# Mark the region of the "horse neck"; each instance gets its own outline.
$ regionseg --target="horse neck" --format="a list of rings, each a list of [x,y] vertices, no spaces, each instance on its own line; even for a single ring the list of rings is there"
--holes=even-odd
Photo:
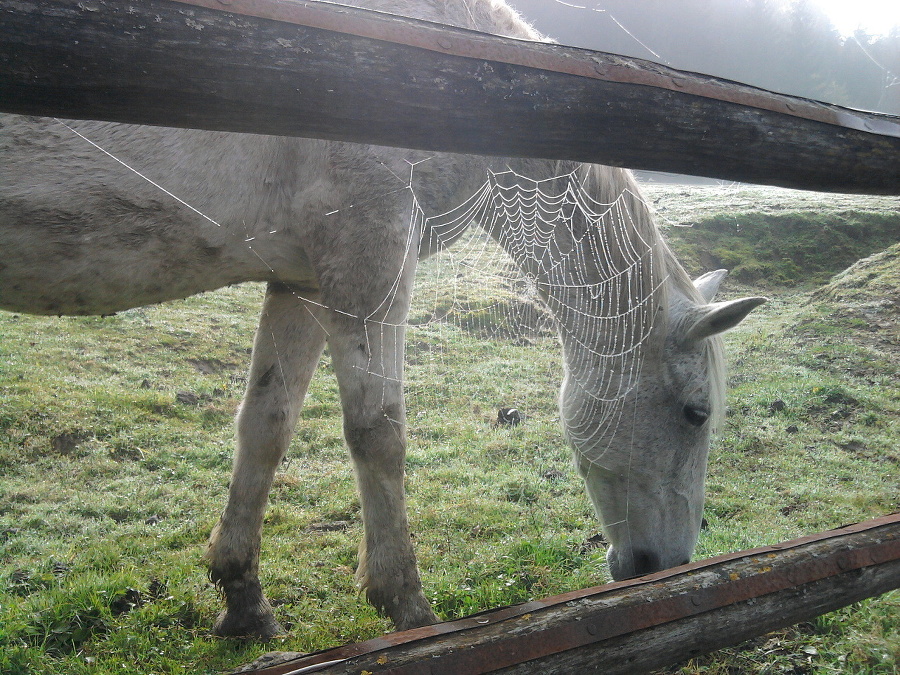
[[[572,193],[584,202],[576,205],[574,219],[560,219],[546,238],[531,237],[517,224],[483,213],[475,219],[506,250],[521,269],[535,280],[539,291],[558,321],[565,351],[573,353],[597,348],[597,328],[586,324],[584,315],[629,316],[613,333],[598,338],[613,343],[640,338],[648,332],[661,308],[667,312],[664,283],[666,252],[630,173],[621,169],[572,163],[522,159],[506,161],[511,173],[541,181],[540,190],[563,181],[575,181]],[[546,40],[502,0],[341,0],[349,4],[503,36],[533,40]],[[463,229],[440,224],[440,218],[426,224],[420,253],[425,256],[452,242]],[[485,160],[487,169],[497,166],[496,160]]]
[[[562,177],[528,182],[517,174],[495,176],[495,191],[507,193],[493,201],[509,203],[511,191],[546,191],[546,204],[557,204],[561,194],[568,200],[567,215],[550,223],[517,223],[510,219],[492,221],[486,229],[525,273],[533,278],[540,293],[556,319],[564,349],[567,370],[578,379],[599,367],[598,358],[607,372],[635,373],[630,357],[608,359],[605,355],[628,351],[634,355],[657,355],[660,359],[668,322],[668,273],[681,269],[661,239],[629,172],[608,167],[545,162],[544,171],[559,170]],[[535,165],[520,168],[534,172]]]
[[[519,160],[508,164],[510,170],[493,175],[491,181],[492,196],[486,214],[480,218],[481,225],[499,244],[525,273],[534,279],[545,300],[550,304],[576,301],[577,296],[605,291],[606,302],[614,302],[619,311],[626,311],[639,289],[661,288],[664,269],[671,256],[658,234],[649,212],[630,173],[623,170],[604,166],[536,160]],[[532,217],[536,214],[545,214],[544,219]],[[561,216],[553,217],[558,208]]]

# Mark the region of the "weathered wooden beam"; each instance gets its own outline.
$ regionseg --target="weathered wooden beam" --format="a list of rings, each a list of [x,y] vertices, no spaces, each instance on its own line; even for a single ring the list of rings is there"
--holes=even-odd
[[[477,154],[569,159],[807,189],[900,195],[900,118],[855,111],[777,94],[636,59],[556,45],[517,41],[325,3],[266,0],[145,0],[135,3],[116,0],[0,0],[0,111],[26,114],[320,138]]]
[[[253,672],[262,675],[315,672],[324,675],[371,673],[451,675],[495,672],[525,674],[558,674],[600,672],[607,674],[641,673],[742,641],[900,587],[900,513],[769,547],[726,555],[634,580],[616,583],[480,614],[458,621],[407,631],[306,656]]]

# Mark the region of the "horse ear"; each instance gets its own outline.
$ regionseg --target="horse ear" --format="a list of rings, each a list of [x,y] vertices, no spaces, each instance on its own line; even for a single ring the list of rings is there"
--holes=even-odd
[[[721,269],[706,273],[694,280],[693,283],[695,287],[707,303],[711,302],[716,294],[722,282],[729,272],[725,269]]]
[[[698,319],[687,329],[684,339],[687,342],[695,342],[723,332],[736,326],[756,307],[766,302],[768,298],[760,297],[750,297],[730,301],[713,303],[696,307]]]

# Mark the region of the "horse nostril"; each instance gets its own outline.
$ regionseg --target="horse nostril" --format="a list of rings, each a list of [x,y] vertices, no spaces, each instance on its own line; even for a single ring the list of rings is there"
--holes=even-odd
[[[635,551],[633,554],[634,576],[641,576],[655,572],[662,569],[661,561],[658,555],[652,552],[642,551]]]

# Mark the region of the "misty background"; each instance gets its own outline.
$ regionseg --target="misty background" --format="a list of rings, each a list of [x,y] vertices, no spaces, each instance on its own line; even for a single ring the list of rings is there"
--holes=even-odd
[[[896,26],[886,35],[872,35],[861,29],[850,35],[841,35],[824,12],[807,0],[796,0],[791,3],[780,0],[604,0],[579,7],[555,0],[508,0],[537,30],[561,43],[651,60],[676,68],[717,76],[780,92],[860,109],[900,114],[900,27]]]

